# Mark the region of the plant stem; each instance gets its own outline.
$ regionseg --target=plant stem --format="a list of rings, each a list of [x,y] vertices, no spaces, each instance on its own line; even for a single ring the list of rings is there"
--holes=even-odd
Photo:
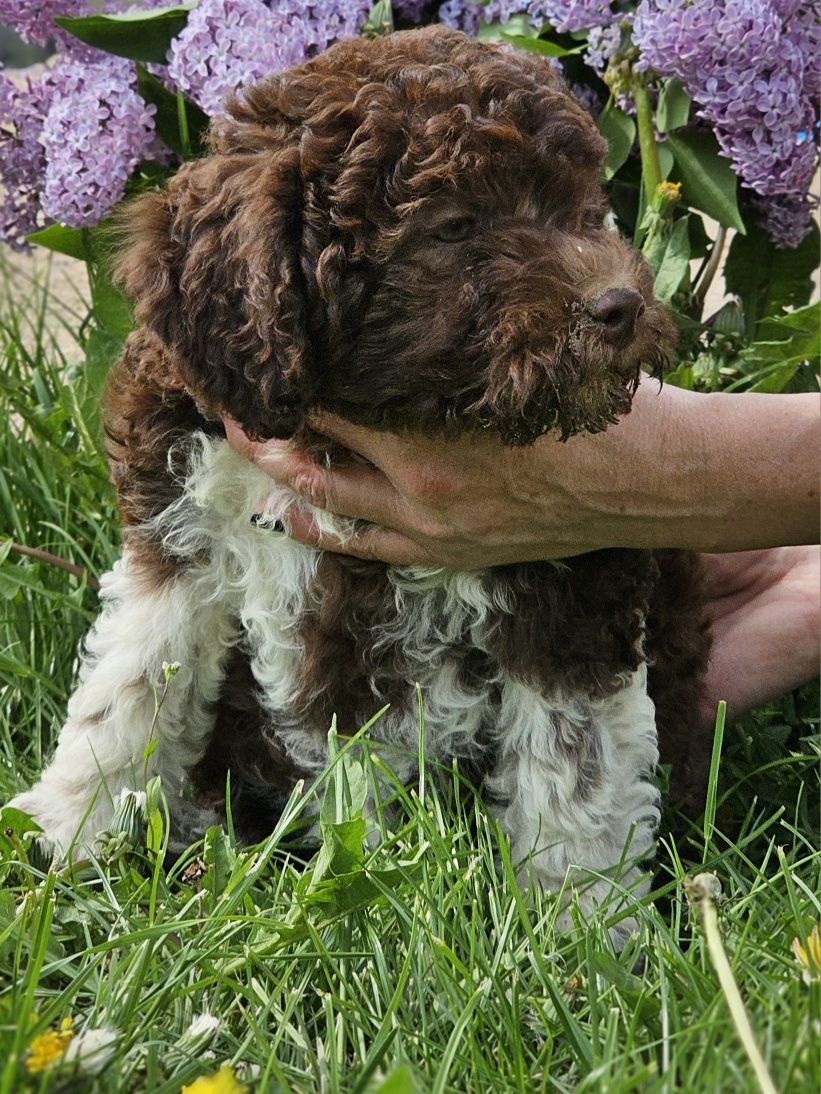
[[[658,186],[662,180],[653,117],[653,113],[646,85],[637,78],[632,90],[637,114],[637,125],[642,167],[642,175],[647,206],[651,205]]]
[[[710,876],[702,874],[692,879],[688,893],[694,901],[700,914],[710,957],[728,1006],[732,1020],[742,1045],[753,1069],[761,1094],[778,1094],[757,1044],[753,1030],[722,942],[716,910],[709,885],[703,882]]]
[[[724,225],[720,225],[708,259],[701,272],[693,294],[693,301],[700,307],[703,303],[719,268],[725,245],[727,230]]]
[[[58,567],[86,582],[92,590],[98,591],[100,587],[98,580],[82,567],[44,550],[13,542],[10,546],[10,551],[15,552]]]

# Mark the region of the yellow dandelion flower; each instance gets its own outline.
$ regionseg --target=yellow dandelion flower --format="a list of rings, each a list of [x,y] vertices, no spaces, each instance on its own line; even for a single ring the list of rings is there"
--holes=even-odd
[[[672,182],[664,180],[658,184],[657,192],[669,201],[677,201],[681,196],[682,184],[677,182]]]
[[[71,1017],[62,1020],[59,1030],[49,1030],[32,1038],[25,1061],[26,1070],[31,1074],[37,1074],[51,1067],[63,1058],[73,1038]]]
[[[815,924],[807,939],[806,949],[798,938],[794,938],[791,945],[792,951],[797,961],[802,968],[802,976],[805,982],[809,983],[813,980],[821,978],[821,935],[818,924]]]
[[[224,1064],[216,1073],[199,1077],[193,1083],[183,1086],[180,1094],[244,1094],[246,1087],[238,1082],[232,1070],[228,1065]]]

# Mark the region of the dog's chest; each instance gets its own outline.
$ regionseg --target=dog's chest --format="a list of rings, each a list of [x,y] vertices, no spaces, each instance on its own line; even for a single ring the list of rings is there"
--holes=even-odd
[[[395,748],[394,767],[414,769],[419,735],[418,687],[424,703],[425,747],[430,758],[476,758],[487,752],[489,738],[497,732],[500,695],[512,681],[565,706],[614,693],[640,662],[644,597],[638,552],[607,567],[597,560],[580,560],[567,567],[538,564],[474,573],[365,566],[319,552],[249,521],[250,513],[263,509],[272,521],[287,520],[289,507],[302,502],[229,449],[225,442],[200,436],[192,444],[188,474],[178,501],[159,517],[153,530],[167,549],[187,560],[195,579],[194,595],[230,611],[239,623],[239,644],[231,655],[239,665],[221,700],[220,737],[246,741],[239,751],[243,760],[265,768],[263,752],[272,748],[302,770],[315,770],[325,763],[327,733],[334,715],[342,732],[353,732],[383,706],[388,707],[369,734]],[[315,520],[344,536],[351,524],[315,511]]]

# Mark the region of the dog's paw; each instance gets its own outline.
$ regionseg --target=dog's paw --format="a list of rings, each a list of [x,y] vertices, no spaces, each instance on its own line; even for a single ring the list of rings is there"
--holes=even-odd
[[[46,792],[38,785],[15,796],[7,805],[28,815],[41,833],[37,838],[42,847],[52,846],[54,860],[65,862],[69,857],[77,858],[96,830],[96,823],[103,827],[105,822],[102,817],[98,817],[96,808],[89,815],[88,803],[81,809]]]

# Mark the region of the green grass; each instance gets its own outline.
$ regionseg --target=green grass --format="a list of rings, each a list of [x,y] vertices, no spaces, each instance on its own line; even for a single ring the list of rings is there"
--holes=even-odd
[[[821,983],[806,983],[790,947],[821,919],[818,840],[817,689],[807,688],[725,730],[721,762],[714,765],[708,814],[695,825],[672,817],[661,834],[652,893],[628,904],[640,930],[622,954],[614,954],[606,927],[626,912],[613,905],[569,935],[556,932],[557,898],[523,899],[497,825],[454,773],[410,791],[395,786],[395,801],[370,834],[360,813],[361,793],[375,766],[364,735],[342,747],[321,785],[294,798],[280,827],[258,848],[236,849],[229,834],[216,830],[174,864],[163,861],[164,806],[155,786],[149,787],[148,825],[122,815],[95,862],[54,872],[8,812],[0,829],[0,1093],[46,1089],[172,1092],[226,1062],[251,1089],[269,1091],[675,1091],[756,1091],[757,1082],[733,1019],[740,1002],[719,982],[698,909],[689,905],[685,882],[694,874],[714,870],[722,890],[717,923],[753,1036],[779,1091],[816,1092],[821,1082],[818,1047]],[[99,377],[66,367],[42,323],[50,302],[38,286],[22,307],[1,306],[0,335],[4,357],[0,390],[0,533],[21,545],[36,546],[98,576],[117,556],[113,497],[101,459],[95,412]],[[54,741],[72,685],[77,643],[95,613],[96,595],[85,579],[12,550],[0,566],[0,801],[35,777]],[[113,1056],[96,1079],[61,1067],[30,1076],[24,1062],[33,1038],[72,1017],[76,1033],[105,1027],[115,1035]],[[294,827],[310,793],[324,795],[324,846],[306,863],[294,849]],[[187,1032],[195,1016],[208,1013],[219,1019],[219,1030],[198,1040]]]

